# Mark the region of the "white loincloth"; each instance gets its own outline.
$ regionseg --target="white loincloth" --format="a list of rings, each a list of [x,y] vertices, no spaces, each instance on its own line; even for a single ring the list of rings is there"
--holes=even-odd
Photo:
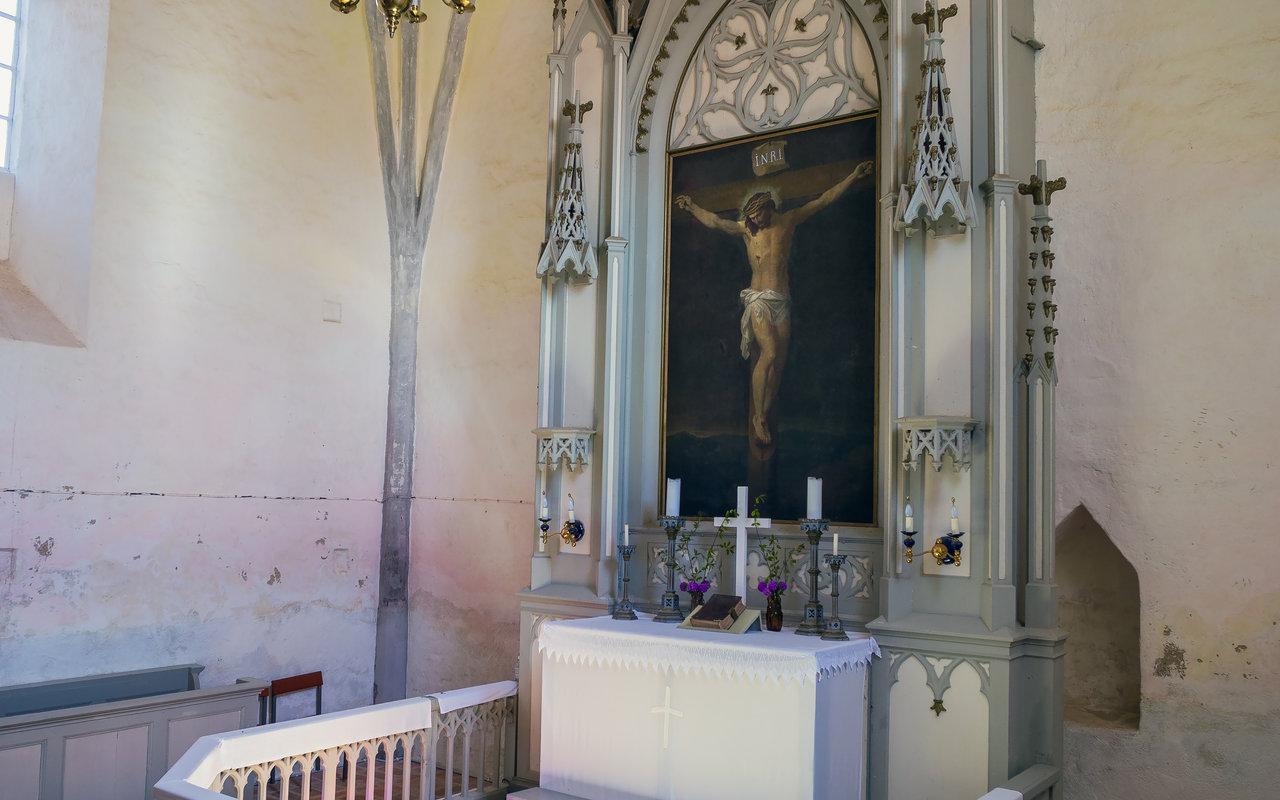
[[[741,335],[741,342],[740,346],[742,358],[750,360],[750,346],[755,339],[752,324],[753,319],[766,320],[775,325],[789,320],[791,301],[788,296],[775,290],[763,290],[743,289],[740,294],[743,310],[740,323]]]

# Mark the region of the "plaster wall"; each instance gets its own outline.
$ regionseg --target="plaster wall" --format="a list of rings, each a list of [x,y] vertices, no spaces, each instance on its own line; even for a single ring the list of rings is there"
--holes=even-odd
[[[1280,61],[1280,7],[1269,0],[1250,0],[1212,7],[1196,0],[1036,3],[1037,37],[1048,45],[1037,58],[1038,151],[1071,185],[1053,200],[1059,259],[1058,517],[1083,504],[1137,570],[1141,596],[1142,715],[1137,733],[1069,726],[1066,738],[1066,796],[1075,800],[1271,796],[1279,774],[1273,758],[1280,746],[1280,589],[1271,559],[1280,494],[1274,403],[1280,391],[1280,340],[1273,311],[1280,289],[1275,253],[1280,245],[1271,211],[1280,201],[1274,161],[1280,145],[1277,95],[1269,67]]]
[[[534,273],[544,232],[543,207],[546,189],[547,52],[550,48],[550,2],[491,0],[472,19],[434,220],[425,260],[419,366],[419,409],[410,588],[410,693],[447,689],[513,677],[519,644],[519,616],[515,593],[529,583],[529,558],[535,541],[534,470],[540,285]]]
[[[68,297],[84,292],[82,347],[58,347],[0,339],[0,685],[194,661],[205,664],[208,685],[324,669],[329,710],[370,702],[386,390],[389,279],[382,191],[378,175],[367,50],[361,25],[315,2],[291,8],[232,0],[114,0],[110,5],[95,194],[87,230],[89,270],[73,265],[56,273]],[[83,108],[49,106],[27,122],[50,130],[77,123]],[[40,249],[40,240],[16,240],[14,258]],[[326,301],[341,304],[341,323],[323,322]]]

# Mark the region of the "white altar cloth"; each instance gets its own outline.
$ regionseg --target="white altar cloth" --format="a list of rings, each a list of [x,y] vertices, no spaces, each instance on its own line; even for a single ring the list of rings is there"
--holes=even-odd
[[[859,800],[864,797],[867,725],[867,663],[879,652],[873,638],[854,634],[847,643],[797,636],[792,630],[738,635],[683,629],[645,619],[632,622],[598,618],[545,623],[538,642],[542,657],[542,718],[540,786],[589,800],[804,800]]]

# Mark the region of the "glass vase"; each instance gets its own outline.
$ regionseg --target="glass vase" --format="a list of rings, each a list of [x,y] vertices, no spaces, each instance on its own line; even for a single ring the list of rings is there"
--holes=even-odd
[[[782,596],[781,592],[775,592],[767,595],[767,600],[765,614],[765,626],[767,630],[774,632],[782,631],[783,625]]]
[[[704,603],[704,593],[700,591],[688,591],[690,604],[689,609],[692,611]]]

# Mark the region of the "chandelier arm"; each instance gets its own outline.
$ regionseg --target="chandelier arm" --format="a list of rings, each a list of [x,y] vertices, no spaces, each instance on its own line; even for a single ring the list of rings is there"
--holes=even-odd
[[[383,33],[384,21],[376,2],[364,3],[367,29],[370,46],[371,68],[375,99],[375,114],[387,214],[394,217],[399,206],[399,199],[395,190],[396,185],[395,168],[397,161],[397,149],[393,122],[387,50],[387,40]]]
[[[416,229],[424,244],[430,227],[447,141],[448,129],[463,62],[471,14],[456,14],[451,16],[444,60],[432,110],[426,152],[422,167],[421,189],[418,197]]]

